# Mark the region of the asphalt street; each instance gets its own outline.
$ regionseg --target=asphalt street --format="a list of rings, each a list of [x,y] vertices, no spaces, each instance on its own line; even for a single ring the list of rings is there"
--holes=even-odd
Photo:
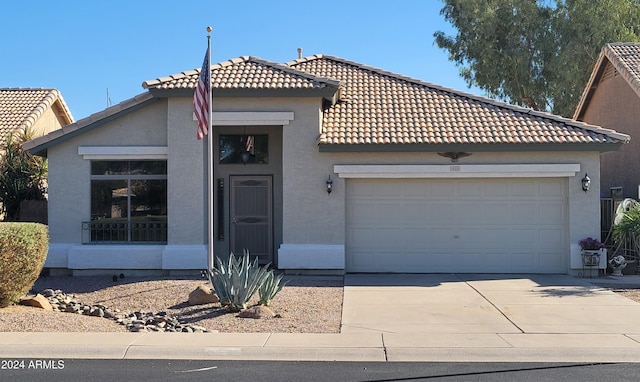
[[[266,381],[348,381],[371,382],[402,381],[517,381],[521,382],[556,381],[580,382],[597,381],[637,381],[640,374],[640,364],[636,363],[465,363],[432,362],[426,363],[402,362],[292,362],[270,361],[201,361],[179,360],[101,360],[49,359],[1,359],[0,381],[84,381],[95,380],[118,381],[123,380],[146,381]]]

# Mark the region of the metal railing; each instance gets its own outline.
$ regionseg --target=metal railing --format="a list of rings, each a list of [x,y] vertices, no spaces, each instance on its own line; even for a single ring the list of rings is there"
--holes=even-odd
[[[167,222],[163,221],[151,220],[147,221],[141,220],[131,221],[96,220],[88,222],[82,222],[82,240],[83,244],[96,243],[159,243],[166,244],[167,240]]]

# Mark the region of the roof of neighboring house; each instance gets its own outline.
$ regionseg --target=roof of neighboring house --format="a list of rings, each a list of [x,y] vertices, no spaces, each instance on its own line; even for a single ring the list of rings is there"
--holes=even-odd
[[[620,143],[628,140],[629,136],[606,129],[546,113],[511,105],[483,97],[468,94],[331,56],[317,55],[289,62],[287,65],[299,70],[339,80],[343,89],[340,101],[324,111],[322,132],[319,140],[319,144],[334,145],[424,144],[429,145],[452,144],[460,145],[509,144],[578,144]]]
[[[473,145],[474,150],[492,150],[498,146],[518,145],[519,149],[547,149],[548,145],[562,144],[564,149],[597,150],[605,151],[628,141],[630,136],[608,129],[454,90],[331,56],[315,55],[283,64],[279,64],[248,56],[226,61],[212,66],[212,85],[214,97],[237,96],[311,96],[322,97],[329,101],[323,104],[323,127],[318,142],[323,150],[354,148],[390,148],[400,145],[426,151],[441,150],[445,147]],[[149,91],[28,143],[22,147],[33,152],[41,152],[60,141],[94,127],[158,98],[176,96],[192,96],[201,70],[197,69],[143,82],[142,86]]]
[[[48,108],[56,107],[61,119],[60,124],[65,125],[73,122],[73,118],[60,92],[55,89],[29,88],[0,88],[0,141],[4,142],[10,133],[32,127]]]
[[[594,67],[589,80],[574,114],[573,118],[578,120],[582,118],[600,81],[605,77],[610,69],[613,69],[622,76],[636,94],[640,97],[640,43],[624,43],[621,42],[605,44]]]

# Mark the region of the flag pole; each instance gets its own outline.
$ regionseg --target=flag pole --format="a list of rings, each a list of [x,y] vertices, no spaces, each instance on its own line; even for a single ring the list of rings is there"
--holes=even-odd
[[[207,166],[208,196],[208,225],[207,229],[208,235],[208,249],[207,253],[208,257],[208,270],[212,272],[214,265],[214,252],[213,248],[214,240],[214,191],[213,140],[213,134],[212,105],[213,101],[212,96],[212,80],[209,74],[208,78],[210,81],[208,85],[208,117],[207,152]],[[207,70],[211,71],[211,34],[212,30],[211,26],[207,26],[208,60],[209,64]]]

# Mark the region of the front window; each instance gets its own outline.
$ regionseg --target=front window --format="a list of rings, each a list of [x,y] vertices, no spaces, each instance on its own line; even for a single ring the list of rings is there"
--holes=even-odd
[[[91,166],[91,222],[83,225],[90,242],[167,242],[167,166],[166,161],[92,161]]]
[[[219,164],[268,164],[269,157],[268,148],[268,135],[223,135],[221,134],[219,138]]]

